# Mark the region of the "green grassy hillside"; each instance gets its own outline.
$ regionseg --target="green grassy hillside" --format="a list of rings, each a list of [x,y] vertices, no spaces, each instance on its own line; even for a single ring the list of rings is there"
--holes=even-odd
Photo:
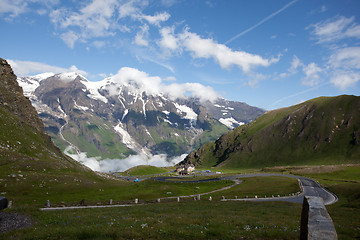
[[[171,170],[164,168],[158,167],[145,165],[142,165],[138,166],[128,169],[125,173],[131,176],[149,175],[159,174],[168,172]]]
[[[33,195],[43,197],[55,189],[60,187],[73,188],[82,188],[90,185],[96,182],[109,182],[109,180],[105,179],[79,163],[63,155],[61,151],[54,145],[50,138],[43,129],[43,124],[29,100],[24,97],[22,90],[18,85],[16,77],[11,68],[6,61],[0,58],[0,163],[0,183],[1,195],[7,197],[8,199],[16,202],[16,204],[25,203],[29,200],[26,196]]]
[[[241,126],[224,135],[214,142],[204,145],[198,150],[190,154],[185,161],[208,167],[216,166],[226,168],[244,168],[289,165],[320,164],[332,164],[354,162],[360,162],[360,97],[354,96],[340,96],[336,97],[321,97],[287,108],[280,109],[268,112],[249,124]]]

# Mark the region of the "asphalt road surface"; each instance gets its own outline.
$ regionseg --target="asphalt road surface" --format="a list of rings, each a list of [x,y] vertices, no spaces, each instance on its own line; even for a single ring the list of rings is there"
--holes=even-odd
[[[283,201],[297,203],[302,203],[305,196],[314,196],[321,197],[323,200],[325,205],[329,205],[335,203],[338,199],[336,195],[323,188],[314,180],[309,178],[294,175],[278,174],[274,174],[260,173],[258,174],[244,174],[229,176],[225,176],[220,178],[216,178],[199,180],[191,180],[179,181],[179,179],[184,179],[181,177],[153,177],[152,179],[165,182],[167,181],[183,183],[184,182],[190,183],[201,182],[205,182],[221,180],[232,180],[234,181],[238,179],[252,177],[257,177],[278,176],[285,177],[294,178],[299,180],[301,185],[302,191],[299,195],[291,196],[260,198],[233,199],[226,199],[223,201]],[[172,181],[168,179],[176,179],[176,181]]]

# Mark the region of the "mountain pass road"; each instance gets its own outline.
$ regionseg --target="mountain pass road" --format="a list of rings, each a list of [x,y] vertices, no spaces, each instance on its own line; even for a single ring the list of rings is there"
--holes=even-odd
[[[253,177],[259,177],[276,176],[294,178],[299,180],[299,183],[302,190],[300,194],[294,196],[290,196],[261,198],[232,199],[224,199],[224,201],[283,201],[297,203],[302,203],[305,196],[314,196],[321,197],[323,200],[325,205],[329,205],[335,203],[338,199],[336,195],[330,192],[319,185],[315,180],[309,178],[293,175],[283,174],[261,173],[256,174],[244,174],[228,176],[223,176],[219,178],[206,179],[200,180],[190,180],[180,181],[181,177],[152,177],[153,180],[161,181],[165,182],[168,181],[174,182],[175,179],[177,183],[189,182],[201,182],[221,180],[231,180],[235,181],[239,179]],[[172,181],[169,179],[173,179]]]

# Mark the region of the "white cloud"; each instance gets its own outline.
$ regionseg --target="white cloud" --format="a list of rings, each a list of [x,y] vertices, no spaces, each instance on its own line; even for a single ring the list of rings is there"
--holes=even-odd
[[[17,76],[21,77],[30,75],[35,74],[47,72],[60,73],[72,72],[76,72],[80,74],[85,76],[88,75],[86,71],[80,70],[75,66],[74,65],[69,68],[64,68],[50,65],[39,62],[27,61],[12,60],[8,60],[9,63]]]
[[[9,20],[27,12],[31,11],[30,5],[39,4],[36,8],[35,12],[41,15],[48,10],[44,9],[45,8],[49,8],[58,3],[58,0],[33,0],[29,1],[19,0],[1,0],[0,5],[0,16],[3,14],[9,15],[8,20]]]
[[[332,68],[336,68],[355,69],[359,69],[360,71],[360,47],[346,47],[348,48],[343,48],[336,51],[331,55],[329,59],[329,63]]]
[[[0,6],[0,14],[4,14],[6,13],[10,14],[10,17],[15,17],[27,11],[27,3],[21,0],[2,0]]]
[[[329,68],[333,70],[333,75],[331,78],[331,82],[334,86],[338,87],[342,90],[354,85],[355,83],[359,81],[360,77],[360,72],[359,74],[360,66],[360,47],[349,47],[347,48],[340,49],[334,52],[330,57],[328,62]]]
[[[140,15],[139,18],[147,21],[151,24],[158,26],[159,26],[161,22],[167,21],[170,17],[170,14],[166,13],[168,12],[164,12],[162,13],[158,13],[152,16],[150,15]]]
[[[256,73],[258,74],[252,74],[248,77],[250,77],[250,80],[249,80],[243,85],[248,86],[250,86],[248,87],[254,88],[258,87],[259,82],[262,80],[266,79],[267,77],[267,76],[260,74]]]
[[[114,36],[117,30],[123,31],[128,28],[117,22],[117,10],[119,9],[120,3],[116,0],[93,0],[92,2],[82,8],[78,11],[74,11],[69,9],[57,9],[51,12],[50,18],[53,23],[61,29],[65,30],[65,33],[61,34],[61,38],[70,48],[74,47],[75,42],[79,40],[84,42],[88,39],[102,37]]]
[[[67,47],[74,48],[75,43],[79,38],[79,37],[76,33],[72,31],[68,31],[68,32],[61,34],[61,39],[69,46]]]
[[[53,11],[50,15],[52,22],[64,29],[69,29],[73,28],[72,35],[76,35],[84,40],[84,39],[96,37],[112,36],[115,34],[113,30],[114,19],[115,15],[115,11],[119,4],[119,2],[115,0],[93,0],[90,4],[80,9],[79,12],[73,12],[69,10],[63,9],[58,9]],[[74,34],[75,29],[80,29],[79,33]],[[68,44],[63,38],[64,41]]]
[[[317,86],[321,82],[321,78],[320,75],[325,71],[314,62],[311,63],[307,65],[301,62],[301,60],[295,55],[294,55],[292,60],[291,65],[287,72],[279,74],[280,79],[281,78],[285,78],[294,75],[298,73],[298,69],[300,68],[305,76],[306,77],[303,77],[301,81],[302,85],[310,86],[312,87]]]
[[[304,65],[296,55],[294,55],[292,60],[290,68],[286,71],[288,72],[281,73],[277,76],[280,78],[286,78],[295,74],[298,72],[298,68],[300,67],[304,67]]]
[[[321,80],[319,75],[322,71],[322,70],[315,62],[303,66],[303,70],[305,74],[305,78],[302,79],[302,83],[303,85],[314,86],[318,84],[319,84],[320,80]]]
[[[149,33],[149,26],[145,24],[146,25],[144,25],[140,27],[140,31],[138,31],[135,37],[135,41],[134,39],[135,44],[139,45],[140,46],[147,46],[149,45],[148,41]]]
[[[147,1],[141,1],[131,0],[127,2],[120,5],[118,9],[119,17],[122,18],[131,17],[136,18],[134,17],[140,15],[141,11],[141,8],[147,5],[148,4]]]
[[[110,78],[121,85],[128,87],[131,92],[141,93],[145,91],[147,94],[151,95],[155,95],[162,91],[160,91],[161,82],[161,78],[156,76],[154,77],[149,76],[148,74],[139,70],[134,68],[124,67],[119,70],[117,74],[114,75]]]
[[[335,84],[334,85],[342,90],[346,89],[354,85],[358,82],[360,81],[360,74],[356,72],[348,71],[336,71],[332,78],[331,79],[331,83]]]
[[[307,65],[301,62],[299,58],[295,54],[294,56],[289,69],[288,72],[280,74],[279,77],[287,77],[297,73],[297,69],[301,68],[305,76],[302,80],[302,85],[313,86],[318,86],[321,80],[321,75],[327,77],[334,86],[342,90],[346,89],[356,84],[359,80],[360,72],[359,74],[360,66],[360,47],[346,47],[348,48],[343,48],[333,51],[324,67],[320,67],[315,63],[313,62]]]
[[[208,101],[213,101],[220,97],[218,93],[211,87],[202,85],[203,84],[197,83],[186,83],[184,84],[172,84],[168,86],[165,87],[165,93],[166,93],[171,97],[175,99],[176,98],[185,98],[188,96],[196,98],[200,98],[201,101],[210,100]]]
[[[104,48],[107,44],[107,42],[105,41],[97,41],[99,40],[95,41],[91,44],[94,46],[99,49]]]
[[[165,27],[161,29],[160,28],[161,39],[158,44],[163,49],[173,51],[179,50],[179,41],[175,35],[174,32],[174,27]]]
[[[170,77],[167,77],[164,79],[165,81],[174,82],[176,81],[176,77],[172,76],[168,76]]]
[[[327,6],[323,5],[322,4],[320,11],[321,12],[326,12],[328,10]]]
[[[87,42],[88,39],[109,37],[113,37],[120,32],[123,33],[130,32],[139,27],[137,23],[143,23],[144,21],[152,25],[159,27],[161,22],[167,21],[170,17],[170,14],[166,12],[157,13],[153,15],[147,15],[143,13],[143,9],[149,4],[148,1],[129,0],[125,2],[116,0],[93,0],[87,4],[80,6],[84,6],[78,10],[74,9],[61,8],[52,11],[50,15],[51,21],[57,26],[59,31],[64,31],[65,33],[60,34],[63,41],[72,49],[77,41]],[[148,35],[149,28],[146,24],[140,27],[141,29],[134,38],[134,43],[143,46],[148,46],[148,39],[146,38]],[[133,22],[124,19],[129,17]]]
[[[83,164],[88,167],[94,171],[105,172],[122,172],[127,170],[133,167],[141,165],[148,165],[160,167],[164,167],[173,166],[181,161],[185,158],[187,154],[183,154],[183,155],[171,158],[168,158],[166,154],[153,155],[149,156],[143,155],[132,155],[125,159],[106,159],[102,160],[98,157],[93,157],[91,158],[87,157],[86,153],[72,154],[66,153],[75,160]]]
[[[327,70],[322,72],[329,78],[331,83],[336,87],[342,90],[354,85],[359,81],[360,59],[360,47],[350,45],[353,43],[357,44],[357,42],[351,42],[355,37],[356,40],[360,38],[360,25],[355,22],[355,17],[337,16],[311,25],[306,29],[312,29],[312,33],[317,39],[318,43],[329,43],[333,44],[330,49],[330,55],[324,69]],[[306,77],[303,81],[303,83],[311,86],[319,82],[319,73],[323,71],[315,65],[309,65],[303,67]],[[338,42],[342,40],[347,43],[337,47]]]
[[[291,66],[289,70],[289,72],[295,74],[297,71],[298,67],[302,66],[303,65],[300,60],[295,54],[293,57],[292,63],[291,61]]]
[[[307,27],[307,29],[312,29],[312,34],[318,39],[318,43],[332,42],[340,40],[351,37],[354,38],[360,38],[360,26],[355,22],[355,17],[348,18],[343,16],[337,16],[337,17],[313,24]]]
[[[124,67],[119,70],[117,74],[113,75],[111,79],[120,85],[112,85],[108,87],[110,94],[118,94],[118,86],[126,86],[131,91],[139,94],[145,92],[146,94],[156,96],[161,95],[165,95],[172,99],[181,98],[185,98],[189,96],[198,98],[201,100],[208,100],[213,101],[217,99],[219,95],[215,90],[210,87],[197,83],[187,83],[181,84],[173,83],[169,85],[163,83],[163,81],[160,77],[154,76],[150,76],[146,73],[134,68]]]
[[[190,52],[193,58],[205,58],[207,59],[212,58],[219,64],[221,68],[225,69],[229,69],[231,66],[235,65],[241,68],[245,72],[249,72],[253,67],[260,66],[264,66],[266,67],[274,63],[278,62],[279,59],[271,58],[273,59],[265,59],[258,55],[251,54],[243,51],[234,51],[229,48],[223,44],[219,44],[212,39],[204,39],[195,33],[191,33],[186,28],[183,33],[179,36],[185,49]]]

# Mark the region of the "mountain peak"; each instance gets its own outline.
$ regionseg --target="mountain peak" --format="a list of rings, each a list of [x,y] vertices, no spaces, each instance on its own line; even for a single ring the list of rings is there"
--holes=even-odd
[[[59,73],[54,75],[54,77],[58,79],[58,80],[67,81],[73,81],[79,77],[81,80],[85,80],[88,81],[85,77],[80,74],[76,72],[67,72],[65,73]]]
[[[44,122],[46,130],[64,151],[71,153],[78,152],[87,152],[89,157],[96,157],[114,159],[122,159],[134,154],[144,155],[144,151],[148,156],[163,154],[173,157],[182,155],[207,142],[214,140],[227,131],[229,127],[233,127],[249,121],[260,115],[262,111],[255,108],[222,99],[218,104],[224,107],[215,107],[209,100],[206,107],[195,94],[189,96],[183,93],[180,85],[174,84],[170,86],[162,84],[160,78],[150,77],[145,73],[129,68],[123,68],[117,75],[95,82],[89,81],[78,73],[68,73],[56,74],[41,81],[31,80],[31,77],[18,79],[19,83],[26,89],[25,93],[29,96]],[[185,90],[203,91],[198,85],[188,85]],[[244,109],[246,114],[240,114]],[[69,147],[74,151],[68,151]],[[224,117],[225,121],[219,120]],[[248,108],[254,109],[250,112]]]
[[[36,80],[40,82],[40,81],[50,77],[54,76],[55,74],[51,72],[44,72],[46,73],[42,73],[28,77],[34,80]]]

